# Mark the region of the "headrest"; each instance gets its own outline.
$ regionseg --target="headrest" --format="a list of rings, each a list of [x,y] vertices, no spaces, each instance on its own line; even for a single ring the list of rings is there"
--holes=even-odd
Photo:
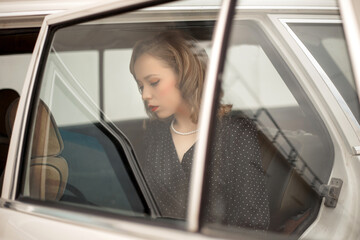
[[[6,113],[10,105],[13,101],[19,97],[19,95],[15,90],[9,89],[1,89],[0,92],[0,135],[7,136],[6,125]]]
[[[62,139],[55,121],[48,108],[42,100],[40,100],[38,105],[38,109],[36,117],[35,129],[33,138],[32,151],[31,158],[35,157],[56,156],[60,154],[63,148],[63,141]],[[11,134],[16,114],[17,107],[20,99],[16,99],[9,107],[6,116],[7,121],[6,123],[8,134]]]
[[[48,108],[42,100],[40,100],[38,106],[36,115],[32,146],[30,169],[30,196],[35,199],[58,201],[64,193],[68,178],[68,166],[66,160],[59,155],[63,148],[63,142],[55,121]],[[13,127],[19,100],[19,98],[12,103],[10,105],[6,114],[6,122],[8,134],[10,134]]]

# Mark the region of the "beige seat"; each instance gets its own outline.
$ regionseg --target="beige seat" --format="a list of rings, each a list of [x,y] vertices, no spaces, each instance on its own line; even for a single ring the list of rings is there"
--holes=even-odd
[[[10,135],[7,134],[6,127],[6,121],[5,116],[8,109],[10,105],[13,101],[19,97],[19,95],[15,90],[9,89],[1,89],[0,92],[0,174],[1,176],[5,168],[10,139]]]
[[[274,143],[267,138],[263,132],[259,131],[258,134],[259,141],[261,148],[263,167],[266,173],[268,180],[268,186],[270,201],[270,223],[269,230],[282,232],[286,234],[292,234],[304,228],[304,224],[310,224],[307,221],[315,211],[317,205],[321,199],[316,193],[302,178],[289,163],[274,145]]]
[[[63,148],[63,142],[55,121],[48,108],[43,101],[40,100],[36,117],[36,120],[32,144],[30,166],[30,197],[34,199],[58,201],[62,197],[68,180],[68,165],[65,159],[60,156]],[[14,121],[19,99],[17,99],[11,104],[7,113],[7,129],[10,134]]]

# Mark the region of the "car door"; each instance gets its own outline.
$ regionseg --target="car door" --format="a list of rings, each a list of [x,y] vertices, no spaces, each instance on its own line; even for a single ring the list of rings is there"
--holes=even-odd
[[[351,187],[358,185],[358,175],[359,167],[357,147],[359,143],[359,127],[356,117],[359,107],[353,81],[340,17],[338,13],[336,1],[317,1],[314,5],[323,5],[316,10],[303,2],[292,2],[285,6],[279,2],[271,2],[275,5],[265,7],[263,3],[254,2],[252,7],[240,1],[231,28],[231,32],[224,65],[224,70],[220,75],[213,78],[213,85],[220,86],[216,81],[221,81],[221,88],[215,88],[217,106],[227,105],[232,107],[231,114],[237,119],[252,119],[258,130],[257,134],[262,155],[262,166],[266,172],[270,215],[270,220],[267,238],[273,232],[292,235],[307,239],[328,238],[338,239],[357,238],[359,232],[348,223],[359,221],[353,212],[357,209],[357,203],[352,201],[358,197],[358,189]],[[241,234],[246,234],[233,228],[224,216],[229,213],[224,205],[232,200],[225,200],[218,196],[219,203],[201,211],[201,231],[218,236],[221,231],[227,236],[235,239]],[[216,147],[210,145],[205,165],[204,198],[211,199],[215,195],[211,185],[218,186],[211,179],[216,179],[216,171],[220,171],[225,175],[238,170],[235,162],[227,162],[228,168],[217,165],[216,153],[211,153]],[[230,199],[234,199],[236,188],[231,187],[245,172],[240,172],[240,176],[234,176],[222,186],[225,195]],[[231,215],[248,216],[250,210],[242,212],[233,206]],[[211,125],[210,129],[221,129],[221,119],[217,118]],[[243,192],[251,191],[255,193],[259,186],[254,178],[251,190],[243,188]],[[210,224],[206,220],[209,208],[216,217]],[[219,134],[215,131],[212,144],[218,145]],[[329,190],[339,193],[337,200],[329,195]],[[234,134],[234,129],[230,138],[240,139],[244,136]],[[261,195],[257,195],[254,201],[263,202]],[[212,119],[219,113],[214,110]],[[341,136],[333,134],[337,131],[341,132]],[[246,173],[254,174],[254,168]],[[252,209],[252,204],[245,205]]]
[[[11,239],[25,236],[38,239],[56,239],[85,237],[91,239],[120,237],[125,238],[162,239],[204,238],[197,233],[192,233],[187,230],[187,220],[163,217],[159,210],[143,174],[144,168],[138,160],[144,158],[143,126],[148,122],[136,82],[128,71],[129,57],[133,43],[162,31],[182,29],[196,36],[204,47],[211,51],[212,35],[221,3],[216,0],[203,12],[199,2],[187,1],[171,4],[150,1],[124,2],[119,1],[98,5],[88,9],[49,16],[44,20],[30,65],[30,71],[23,87],[22,98],[14,100],[7,109],[6,118],[8,131],[12,142],[7,162],[2,191],[2,237]]]

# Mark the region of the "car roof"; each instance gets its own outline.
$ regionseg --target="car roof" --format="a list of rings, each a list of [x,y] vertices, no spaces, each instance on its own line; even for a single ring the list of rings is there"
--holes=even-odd
[[[109,3],[113,2],[113,0],[75,0],[23,0],[19,1],[15,0],[7,0],[3,1],[0,1],[0,28],[10,28],[33,27],[40,27],[44,17],[50,14],[60,13],[66,10],[81,8],[87,8],[94,4]],[[294,10],[299,9],[330,9],[335,10],[338,8],[336,0],[241,0],[237,2],[240,8],[259,9],[290,9]],[[220,0],[188,0],[184,1],[178,1],[171,4],[174,7],[182,8],[191,7],[200,8],[215,7],[219,7]]]
[[[0,1],[0,29],[14,28],[33,27],[40,27],[43,20],[46,15],[57,13],[67,10],[81,7],[102,1],[100,0],[59,0],[23,0],[19,1],[15,0],[6,0],[4,1]]]
[[[4,15],[5,13],[9,14],[17,15],[34,12],[54,12],[61,11],[81,6],[101,1],[99,0],[75,0],[77,1],[69,0],[35,0],[37,1],[31,0],[11,1],[0,1],[0,14]]]

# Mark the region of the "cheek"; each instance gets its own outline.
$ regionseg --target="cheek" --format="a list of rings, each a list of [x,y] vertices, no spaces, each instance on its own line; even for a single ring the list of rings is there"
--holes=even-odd
[[[168,82],[163,85],[161,89],[159,89],[159,96],[163,97],[167,97],[169,95],[173,95],[175,91],[179,90],[176,87],[176,83],[174,82]]]

